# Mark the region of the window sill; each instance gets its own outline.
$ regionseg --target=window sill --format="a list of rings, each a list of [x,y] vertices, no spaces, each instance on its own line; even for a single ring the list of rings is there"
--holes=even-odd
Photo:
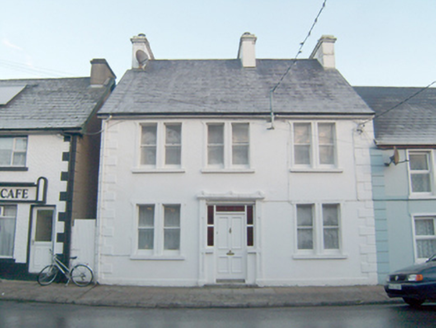
[[[149,260],[156,261],[184,261],[185,259],[185,257],[180,255],[161,255],[157,256],[153,255],[145,255],[133,254],[135,255],[131,255],[130,258],[132,260],[146,260],[151,261]]]
[[[254,169],[244,168],[230,168],[232,169],[226,168],[221,169],[219,168],[206,168],[201,170],[201,172],[205,174],[217,174],[215,173],[222,174],[250,174],[255,173],[255,170]]]
[[[341,168],[296,168],[294,167],[289,169],[289,171],[293,173],[343,173],[343,169]]]
[[[15,261],[16,260],[12,257],[14,256],[0,256],[0,261],[2,261],[14,263]]]
[[[0,171],[28,171],[28,167],[16,167],[10,166],[12,167],[0,167]]]
[[[151,174],[158,173],[185,173],[185,169],[183,168],[132,168],[131,171],[132,173],[137,174],[142,174],[140,173],[148,174],[153,173]]]
[[[409,195],[409,199],[412,200],[434,200],[436,199],[436,195],[432,194],[428,194],[427,193],[423,194],[413,194]]]
[[[298,260],[326,260],[343,259],[347,259],[348,257],[347,255],[343,254],[295,254],[297,255],[293,255],[293,259]]]

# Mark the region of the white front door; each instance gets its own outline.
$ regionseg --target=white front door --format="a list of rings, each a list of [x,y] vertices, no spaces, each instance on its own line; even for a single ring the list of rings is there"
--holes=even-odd
[[[34,207],[32,215],[32,222],[31,241],[29,261],[29,273],[37,273],[45,266],[51,263],[53,247],[53,242],[54,212],[54,208],[46,207]]]
[[[217,213],[216,218],[216,233],[217,241],[216,245],[217,259],[217,282],[222,281],[238,281],[245,282],[246,274],[246,259],[245,222],[246,220],[245,213]]]

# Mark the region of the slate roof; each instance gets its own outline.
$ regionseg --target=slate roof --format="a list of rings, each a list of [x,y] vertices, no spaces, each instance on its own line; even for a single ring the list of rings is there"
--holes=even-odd
[[[436,145],[436,88],[429,88],[384,115],[377,116],[402,102],[424,88],[400,87],[353,87],[356,91],[376,113],[374,121],[375,136],[377,144],[382,145]]]
[[[5,105],[0,105],[0,130],[14,130],[37,129],[47,129],[80,130],[84,125],[91,114],[96,110],[96,106],[100,104],[108,91],[108,87],[96,88],[90,86],[90,77],[82,78],[38,79],[0,80],[0,90],[2,86],[21,86],[26,85],[24,89]]]
[[[194,114],[211,115],[218,114],[247,115],[270,114],[270,90],[275,86],[291,64],[293,60],[258,59],[256,68],[243,68],[239,59],[228,60],[150,60],[147,64],[145,70],[135,69],[127,71],[99,113],[101,115],[131,115],[135,114],[148,115]],[[373,113],[336,69],[325,70],[316,59],[302,59],[297,62],[273,94],[273,108],[276,114],[331,114],[350,115],[359,114],[369,115]]]

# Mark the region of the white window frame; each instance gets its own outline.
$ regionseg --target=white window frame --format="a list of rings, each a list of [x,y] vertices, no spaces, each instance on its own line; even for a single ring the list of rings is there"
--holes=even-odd
[[[140,122],[138,125],[138,144],[136,148],[137,149],[136,164],[132,169],[132,173],[148,173],[169,172],[182,173],[186,171],[183,168],[183,130],[183,123],[179,121],[150,121],[148,122]],[[156,126],[156,160],[154,164],[141,164],[142,150],[142,130],[143,126]],[[180,144],[168,144],[166,136],[166,126],[179,125],[181,130],[180,135],[181,140]],[[167,148],[175,145],[180,147],[180,164],[166,164],[166,152]]]
[[[12,254],[8,255],[4,255],[0,254],[0,258],[14,258],[15,246],[15,241],[17,225],[18,210],[18,206],[17,205],[9,204],[5,204],[1,203],[0,206],[0,220],[11,220],[11,218],[14,222],[14,225],[13,230],[11,244],[12,242],[11,248],[12,246]],[[4,212],[4,207],[7,207],[5,206],[11,207],[15,207],[15,217],[10,216],[6,216]]]
[[[252,164],[252,158],[251,154],[252,148],[251,133],[252,125],[246,121],[231,121],[229,122],[217,121],[215,122],[209,122],[205,123],[205,139],[204,137],[205,145],[205,156],[203,173],[224,173],[228,172],[243,173],[253,173]],[[223,144],[224,148],[223,160],[223,164],[209,164],[209,144],[208,140],[209,126],[213,125],[223,125],[223,136],[224,140]],[[240,144],[234,144],[232,139],[233,135],[233,124],[248,124],[248,143]],[[248,147],[247,164],[233,164],[233,146],[244,146]]]
[[[416,215],[412,215],[412,226],[414,245],[414,251],[415,261],[418,263],[424,262],[428,259],[427,257],[423,258],[418,257],[418,248],[417,241],[422,240],[436,240],[436,214],[414,214]],[[423,235],[417,236],[416,233],[416,228],[415,224],[416,220],[420,220],[420,219],[424,220],[433,219],[434,235]]]
[[[347,257],[343,254],[342,222],[342,203],[337,202],[309,203],[303,202],[295,204],[294,209],[295,226],[294,231],[294,242],[295,252],[293,257],[296,259],[305,259],[328,258],[339,259]],[[313,242],[313,249],[298,249],[298,225],[297,208],[302,205],[312,206],[312,220]],[[338,249],[326,249],[324,246],[324,233],[323,210],[323,205],[333,205],[337,206],[338,211]]]
[[[11,154],[11,160],[9,164],[0,164],[0,168],[15,168],[13,167],[19,168],[26,167],[27,162],[28,144],[28,137],[26,136],[19,136],[15,137],[5,136],[0,136],[0,139],[13,139],[12,148],[11,150],[10,148]],[[14,154],[16,154],[17,153],[24,153],[25,158],[24,159],[24,163],[19,165],[14,164]],[[26,143],[26,148],[24,151],[16,149],[17,141],[19,139],[25,139]]]
[[[289,123],[291,127],[291,137],[290,154],[291,171],[300,172],[315,171],[338,172],[343,172],[339,169],[338,160],[339,156],[338,155],[337,128],[337,122],[333,121],[291,121]],[[310,151],[309,153],[310,163],[306,164],[297,164],[296,159],[295,148],[296,144],[295,139],[295,125],[299,124],[306,124],[310,125],[311,132],[310,141]],[[320,163],[320,147],[322,146],[319,141],[319,126],[323,124],[328,124],[333,125],[334,132],[333,141],[333,164],[324,164]]]
[[[155,203],[152,202],[148,203],[139,203],[134,205],[134,228],[132,242],[133,241],[131,259],[134,260],[145,260],[149,259],[154,260],[184,260],[183,256],[181,254],[182,244],[183,206],[179,203]],[[169,229],[165,225],[164,219],[165,213],[165,206],[175,206],[179,207],[180,224],[178,228],[180,241],[179,242],[179,249],[175,250],[167,250],[164,246],[164,239],[165,229]],[[139,239],[139,231],[141,228],[139,225],[139,210],[141,206],[154,206],[153,247],[152,249],[139,249],[138,245]]]
[[[435,184],[434,171],[435,167],[434,156],[434,152],[431,150],[408,150],[407,154],[408,166],[407,164],[408,172],[409,186],[409,190],[410,196],[415,197],[422,197],[433,196],[435,193]],[[412,178],[412,174],[429,174],[429,179],[430,191],[422,191],[424,192],[417,191],[413,191]],[[410,156],[415,154],[420,155],[426,155],[428,168],[427,170],[412,170],[410,166]]]

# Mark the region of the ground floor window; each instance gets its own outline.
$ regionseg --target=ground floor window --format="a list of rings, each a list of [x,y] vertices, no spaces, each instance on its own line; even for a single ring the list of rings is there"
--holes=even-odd
[[[340,209],[339,204],[298,204],[296,207],[296,221],[297,249],[302,252],[321,253],[331,251],[338,251],[340,248]]]
[[[416,257],[419,259],[426,259],[435,254],[436,252],[436,236],[435,232],[436,216],[416,216],[414,219],[415,237],[415,241]]]
[[[13,257],[14,243],[15,231],[17,211],[17,205],[0,205],[0,257]]]
[[[137,249],[151,251],[154,253],[158,253],[168,251],[176,251],[180,250],[181,220],[181,214],[180,205],[176,204],[166,204],[160,205],[154,204],[138,205],[138,220]]]

